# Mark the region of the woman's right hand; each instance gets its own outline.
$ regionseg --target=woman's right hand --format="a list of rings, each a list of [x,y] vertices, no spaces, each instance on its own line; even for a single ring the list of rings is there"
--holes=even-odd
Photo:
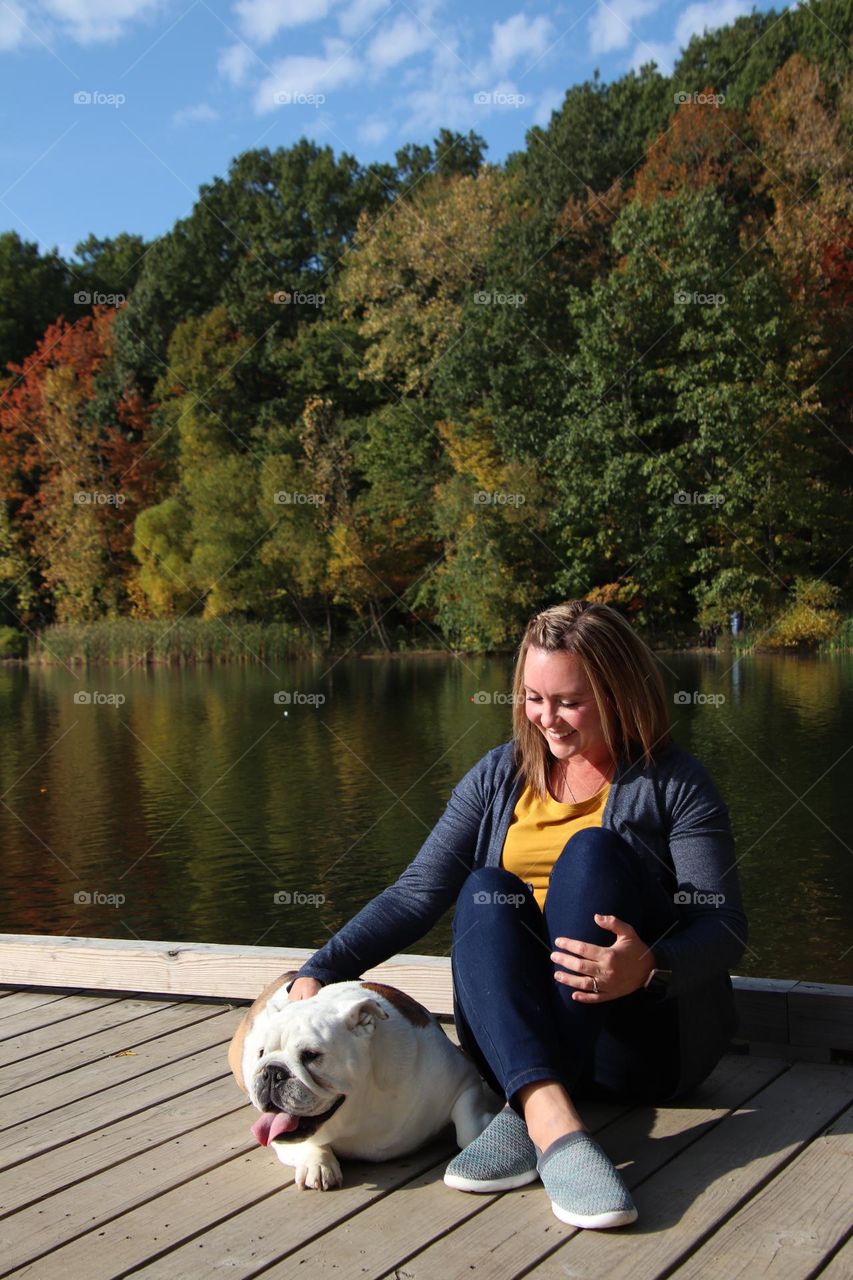
[[[317,994],[322,987],[323,984],[311,977],[306,976],[295,979],[288,994],[289,1000],[296,1000],[309,998]]]

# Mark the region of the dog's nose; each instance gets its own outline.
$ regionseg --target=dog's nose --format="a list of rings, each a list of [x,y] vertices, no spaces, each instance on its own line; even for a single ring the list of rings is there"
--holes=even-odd
[[[283,1083],[291,1077],[291,1073],[287,1067],[276,1064],[268,1064],[262,1069],[261,1076],[271,1089]]]

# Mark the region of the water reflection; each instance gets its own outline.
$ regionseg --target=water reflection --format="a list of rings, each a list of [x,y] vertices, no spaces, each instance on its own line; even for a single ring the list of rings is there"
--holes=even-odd
[[[417,851],[460,778],[486,751],[509,737],[511,659],[439,657],[341,661],[332,666],[297,662],[275,672],[259,667],[132,670],[0,669],[0,707],[6,729],[0,748],[2,928],[11,931],[314,947],[322,942],[395,877]],[[848,654],[824,659],[662,654],[676,739],[706,762],[731,808],[752,933],[740,972],[831,981],[850,981],[851,819],[843,780],[850,780],[853,661]],[[449,953],[450,915],[412,950]]]

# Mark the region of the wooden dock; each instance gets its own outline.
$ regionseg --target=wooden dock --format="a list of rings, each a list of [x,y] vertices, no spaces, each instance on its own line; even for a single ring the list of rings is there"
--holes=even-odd
[[[810,1025],[818,1045],[792,1043],[790,1012],[776,1053],[768,1051],[774,1001],[788,1011],[798,984],[743,985],[744,1010],[755,1009],[758,1038],[741,1041],[693,1096],[669,1108],[580,1105],[585,1120],[626,1178],[641,1212],[637,1225],[614,1232],[577,1231],[556,1221],[540,1183],[499,1195],[469,1195],[444,1187],[442,1170],[456,1149],[451,1129],[413,1156],[381,1164],[342,1161],[345,1187],[327,1193],[294,1190],[292,1173],[250,1136],[253,1113],[228,1072],[225,1051],[246,1000],[260,989],[253,966],[270,966],[274,975],[308,954],[248,948],[221,970],[222,948],[176,948],[166,944],[121,944],[145,994],[118,994],[125,979],[114,944],[78,939],[17,939],[0,939],[0,1080],[4,1086],[0,1130],[0,1276],[98,1280],[132,1275],[161,1280],[195,1277],[394,1277],[400,1280],[456,1280],[480,1273],[489,1280],[599,1278],[713,1280],[853,1277],[851,1203],[853,1067],[842,1060],[849,1051],[851,988],[815,988]],[[447,961],[401,955],[373,972],[424,997],[423,984],[433,987],[432,1006],[446,999]],[[196,972],[194,996],[170,992],[164,974],[181,953]],[[251,991],[227,1001],[210,986],[240,984],[251,967]]]

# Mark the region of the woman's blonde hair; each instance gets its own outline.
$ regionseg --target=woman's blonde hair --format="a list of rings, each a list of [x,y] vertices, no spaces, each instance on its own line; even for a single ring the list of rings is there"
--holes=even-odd
[[[577,656],[590,683],[601,719],[604,739],[615,761],[623,756],[630,762],[652,763],[653,753],[669,740],[670,722],[662,676],[654,655],[618,611],[604,604],[577,600],[560,603],[529,618],[516,658],[513,685],[513,734],[517,772],[542,800],[548,795],[547,778],[550,752],[541,732],[528,720],[525,709],[524,678],[525,659],[531,646],[550,652],[566,652]]]

